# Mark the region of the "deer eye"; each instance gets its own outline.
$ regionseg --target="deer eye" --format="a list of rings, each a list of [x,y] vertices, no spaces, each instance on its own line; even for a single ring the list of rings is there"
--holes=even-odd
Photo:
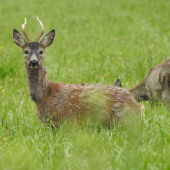
[[[43,51],[40,51],[39,54],[42,55],[43,53]]]
[[[29,51],[25,50],[25,54],[28,54],[28,52]]]

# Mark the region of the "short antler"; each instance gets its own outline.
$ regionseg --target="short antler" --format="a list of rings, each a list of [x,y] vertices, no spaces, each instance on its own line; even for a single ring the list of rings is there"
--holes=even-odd
[[[34,40],[38,42],[42,35],[43,35],[44,31],[44,27],[42,23],[39,19],[37,15],[37,20],[38,20],[42,29],[40,33],[36,39],[37,40]]]
[[[25,22],[22,26],[22,30],[24,35],[28,42],[31,42],[31,40],[25,30],[26,25],[27,21],[26,23],[26,19],[25,17]]]

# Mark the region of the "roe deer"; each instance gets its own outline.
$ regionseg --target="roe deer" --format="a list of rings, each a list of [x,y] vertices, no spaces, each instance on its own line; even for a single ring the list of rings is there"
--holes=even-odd
[[[130,89],[129,90],[135,98],[139,101],[145,101],[150,100],[152,105],[153,98],[154,99],[158,102],[162,102],[169,105],[170,103],[170,58],[162,63],[156,66],[151,69],[150,70],[144,79],[136,86]],[[121,83],[119,79],[116,79],[114,85],[119,87],[123,87],[119,85],[121,84]]]
[[[43,35],[44,28],[41,22],[37,17],[42,29],[41,33],[38,36],[35,41],[31,41],[25,30],[26,22],[22,25],[22,30],[24,35],[27,40],[15,29],[13,31],[13,37],[14,41],[17,45],[21,47],[23,54],[24,52],[26,74],[27,78],[27,83],[31,99],[35,102],[37,111],[37,115],[40,120],[44,123],[49,118],[56,127],[60,127],[60,122],[70,119],[74,123],[85,121],[89,121],[95,123],[98,121],[102,122],[105,125],[113,126],[115,120],[117,121],[125,114],[129,112],[129,114],[133,113],[135,117],[140,115],[142,109],[142,105],[137,102],[129,91],[125,89],[109,85],[89,84],[74,84],[56,83],[49,81],[46,75],[47,71],[43,64],[44,54],[46,47],[52,44],[55,36],[55,30],[53,30],[46,35],[44,37],[40,42],[39,38]]]

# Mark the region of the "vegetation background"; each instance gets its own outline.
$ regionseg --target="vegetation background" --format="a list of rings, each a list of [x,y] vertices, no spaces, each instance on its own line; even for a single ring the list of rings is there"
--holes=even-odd
[[[120,78],[125,88],[129,88],[138,84],[152,67],[168,59],[170,55],[170,1],[166,0],[76,0],[60,0],[56,1],[52,0],[31,0],[27,1],[17,0],[13,1],[7,0],[0,0],[0,117],[3,117],[3,125],[0,123],[0,170],[25,170],[29,169],[34,170],[51,169],[104,169],[108,170],[115,169],[170,169],[170,116],[169,109],[161,104],[155,106],[151,108],[148,102],[143,102],[146,108],[145,117],[136,125],[128,125],[113,129],[102,129],[99,133],[97,129],[72,127],[67,128],[64,126],[55,133],[47,126],[42,125],[37,119],[36,114],[35,104],[31,102],[26,84],[26,80],[23,55],[19,47],[15,45],[12,39],[12,32],[14,28],[21,32],[21,26],[24,22],[24,18],[27,17],[27,25],[26,30],[33,41],[41,31],[40,26],[36,19],[37,14],[45,27],[45,34],[56,28],[56,35],[54,43],[47,50],[45,56],[45,66],[47,67],[49,79],[56,82],[75,83],[85,82],[90,83],[113,84],[115,78]],[[6,130],[6,121],[8,128]]]

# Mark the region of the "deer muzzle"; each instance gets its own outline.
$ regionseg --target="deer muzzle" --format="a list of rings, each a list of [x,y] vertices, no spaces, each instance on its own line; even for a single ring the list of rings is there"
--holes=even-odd
[[[29,67],[33,69],[35,69],[39,67],[39,61],[37,59],[36,55],[32,55],[30,60],[29,63]]]

